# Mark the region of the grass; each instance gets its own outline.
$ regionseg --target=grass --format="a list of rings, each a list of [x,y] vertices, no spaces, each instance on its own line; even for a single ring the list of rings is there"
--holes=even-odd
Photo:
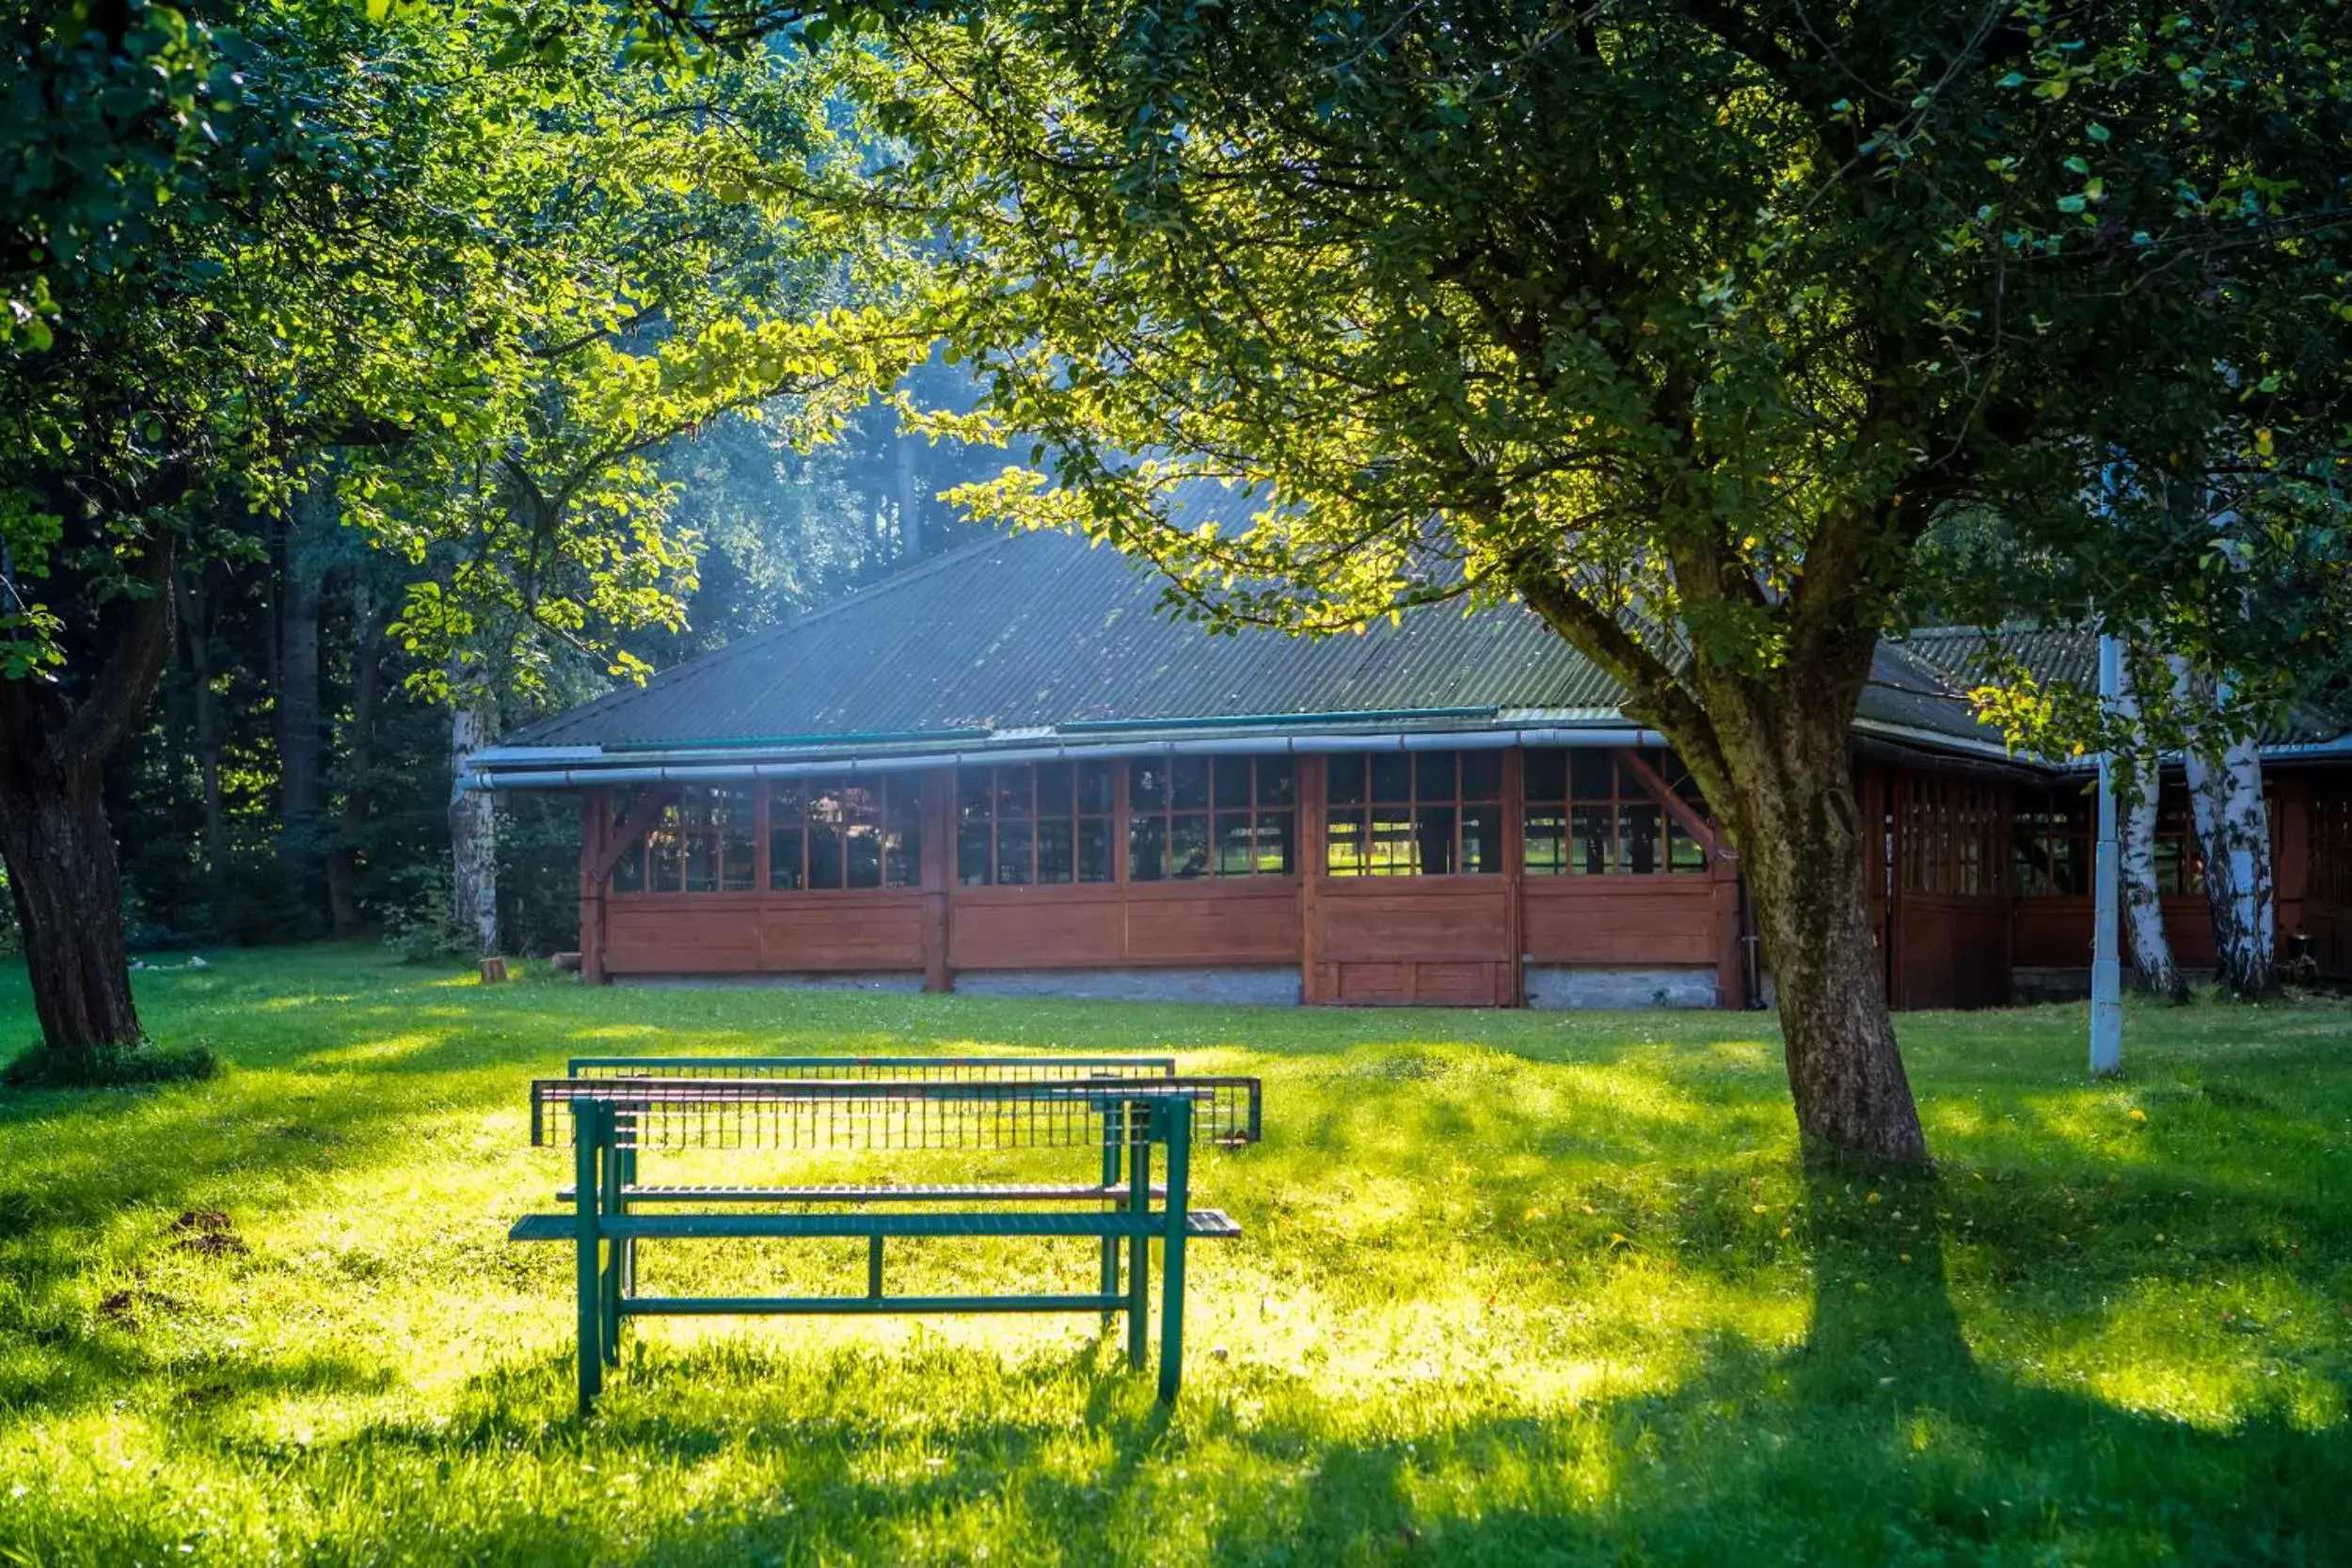
[[[1903,1040],[1943,1175],[1933,1183],[1810,1178],[1799,1167],[1774,1037],[1764,1016],[1283,1011],[753,990],[591,990],[535,973],[499,989],[342,947],[248,954],[139,977],[145,1019],[167,1045],[208,1044],[227,1065],[216,1080],[149,1090],[16,1092],[0,1103],[0,1562],[1938,1562],[2343,1561],[2352,1558],[2352,1011],[2338,1004],[2133,1013],[2126,1081],[2085,1086],[2081,1008],[1905,1018]],[[1190,1065],[1266,1078],[1267,1142],[1206,1163],[1200,1183],[1248,1227],[1243,1242],[1197,1248],[1186,1396],[1168,1414],[1086,1320],[641,1323],[596,1418],[572,1414],[569,1255],[503,1243],[513,1215],[548,1206],[561,1159],[525,1147],[524,1082],[575,1051],[1177,1049]],[[1086,1278],[1083,1255],[970,1242],[893,1259],[893,1289]],[[822,1249],[700,1256],[670,1276],[854,1290],[855,1261]],[[0,1043],[31,1037],[21,972],[0,974]]]

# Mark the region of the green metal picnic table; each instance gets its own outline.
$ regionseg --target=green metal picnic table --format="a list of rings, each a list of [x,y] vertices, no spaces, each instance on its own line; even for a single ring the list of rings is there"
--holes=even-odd
[[[1106,1326],[1124,1314],[1130,1365],[1145,1366],[1152,1240],[1162,1248],[1159,1397],[1172,1401],[1181,1384],[1186,1243],[1239,1236],[1241,1227],[1220,1211],[1191,1206],[1192,1149],[1254,1144],[1261,1132],[1261,1085],[1255,1078],[1180,1075],[1166,1057],[575,1057],[566,1076],[532,1085],[532,1143],[573,1147],[574,1182],[557,1195],[570,1212],[526,1215],[509,1231],[512,1241],[570,1242],[577,1249],[580,1408],[592,1409],[628,1318],[646,1316],[1097,1311]],[[1078,1148],[1099,1151],[1099,1180],[1041,1182],[903,1183],[643,1181],[639,1163],[647,1151],[984,1151]],[[723,1239],[863,1239],[867,1246],[863,1294],[680,1296],[640,1291],[637,1252],[645,1243]],[[884,1240],[947,1237],[1071,1237],[1101,1241],[1099,1289],[1090,1291],[893,1295],[884,1291]]]

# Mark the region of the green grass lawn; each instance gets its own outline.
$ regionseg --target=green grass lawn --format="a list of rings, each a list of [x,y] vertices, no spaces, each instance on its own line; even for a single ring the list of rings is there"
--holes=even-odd
[[[503,989],[327,948],[252,953],[140,979],[144,1016],[166,1042],[209,1039],[230,1066],[216,1082],[153,1091],[24,1095],[0,1102],[0,1562],[1536,1562],[2352,1561],[2352,1010],[2336,1004],[2133,1012],[2123,1083],[2084,1085],[2082,1008],[1905,1018],[1901,1034],[1942,1176],[1935,1183],[1809,1178],[1799,1167],[1774,1032],[1763,1015],[1288,1011],[744,990],[593,990],[534,973]],[[526,1082],[587,1051],[965,1051],[1175,1049],[1188,1067],[1264,1076],[1266,1142],[1200,1163],[1196,1188],[1247,1227],[1242,1242],[1195,1247],[1186,1395],[1169,1414],[1088,1320],[640,1322],[596,1418],[573,1414],[569,1253],[504,1243],[514,1215],[548,1207],[564,1157],[526,1147]],[[893,1287],[1086,1285],[1084,1244],[961,1243],[893,1257]],[[792,1289],[861,1289],[859,1265],[831,1243],[659,1262],[649,1276]],[[33,1037],[21,970],[0,971],[0,1045]]]

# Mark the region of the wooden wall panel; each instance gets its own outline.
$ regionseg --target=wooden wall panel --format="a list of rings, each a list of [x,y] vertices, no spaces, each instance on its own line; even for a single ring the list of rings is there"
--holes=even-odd
[[[1124,909],[1124,963],[1136,964],[1294,963],[1299,961],[1301,930],[1298,884],[1290,879],[1249,878],[1128,886]]]
[[[1501,961],[1507,958],[1505,890],[1501,878],[1328,879],[1321,888],[1319,957],[1325,961],[1358,962],[1471,960]]]
[[[1646,877],[1529,877],[1524,883],[1523,946],[1530,960],[1541,964],[1709,965],[1718,962],[1714,883],[1707,877],[1693,874]]]
[[[620,895],[607,900],[605,969],[614,974],[672,974],[866,971],[921,968],[921,894],[910,890],[771,895],[753,894]]]
[[[1122,960],[1122,893],[1115,883],[1017,887],[959,887],[953,891],[949,925],[949,962],[952,969],[1084,967],[1116,966]]]
[[[2004,900],[1943,896],[1913,893],[1901,898],[1902,941],[1899,944],[1891,1002],[1899,1008],[1972,1008],[2005,1006],[2010,1000],[2010,911]]]
[[[2090,962],[2094,905],[2089,896],[2023,897],[2014,901],[2014,963],[2021,968],[2088,968]],[[2210,911],[2202,895],[2172,895],[2162,899],[2165,927],[2177,966],[2187,969],[2210,969],[2215,958]],[[2128,965],[2129,944],[2122,944]]]

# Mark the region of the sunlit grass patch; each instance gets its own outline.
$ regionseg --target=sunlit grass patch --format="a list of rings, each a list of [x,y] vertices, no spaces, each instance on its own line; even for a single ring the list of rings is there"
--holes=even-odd
[[[159,1037],[213,1039],[228,1065],[217,1080],[164,1089],[19,1095],[0,1104],[0,1561],[1320,1562],[2344,1560],[2352,1481],[2352,1059],[2343,1008],[2135,1012],[2123,1083],[2084,1085],[2082,1008],[1906,1018],[1904,1047],[1944,1175],[1932,1184],[1809,1176],[1798,1166],[1776,1041],[1756,1014],[1345,1013],[787,991],[593,990],[532,970],[505,987],[333,948],[246,955],[140,980]],[[596,1418],[572,1414],[569,1255],[503,1241],[516,1214],[550,1208],[564,1162],[527,1148],[526,1084],[573,1053],[634,1052],[1179,1052],[1188,1067],[1264,1076],[1266,1142],[1200,1164],[1202,1196],[1243,1221],[1244,1240],[1196,1249],[1185,1397],[1166,1412],[1088,1320],[640,1323]],[[1019,1288],[1088,1277],[1083,1244],[968,1242],[892,1249],[893,1288]],[[856,1289],[854,1246],[667,1248],[647,1266],[682,1288]],[[977,1156],[963,1175],[1037,1174],[1045,1156]],[[30,1029],[19,976],[7,977],[0,1028]],[[921,1179],[904,1156],[832,1165]]]

